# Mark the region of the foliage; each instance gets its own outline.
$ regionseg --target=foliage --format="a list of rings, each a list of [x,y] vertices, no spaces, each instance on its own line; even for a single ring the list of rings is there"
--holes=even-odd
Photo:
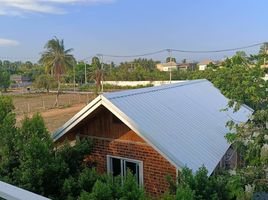
[[[48,92],[49,92],[51,88],[55,88],[56,84],[54,77],[50,76],[52,75],[46,74],[41,74],[43,75],[39,75],[36,79],[34,84],[36,88],[43,88]]]
[[[0,88],[3,88],[6,93],[7,89],[10,85],[10,74],[5,70],[0,70]]]
[[[191,169],[187,168],[183,168],[178,178],[178,186],[169,178],[169,182],[171,186],[170,190],[163,195],[162,199],[169,200],[179,200],[183,199],[188,200],[200,200],[213,199],[218,200],[222,199],[223,200],[234,199],[239,198],[237,199],[242,199],[246,197],[245,193],[243,189],[243,184],[237,178],[237,176],[231,176],[225,173],[215,174],[211,176],[208,176],[208,173],[205,167],[200,167],[197,172],[193,173]]]
[[[261,46],[259,52],[259,54],[266,54],[268,49],[268,42],[266,42],[262,45]]]
[[[83,191],[80,196],[79,200],[89,199],[96,200],[110,200],[114,199],[127,200],[131,199],[132,200],[143,200],[147,199],[144,192],[143,188],[139,187],[134,176],[128,171],[123,183],[121,183],[121,178],[119,177],[112,178],[111,175],[104,175],[97,180],[94,185],[91,192],[87,192]]]
[[[75,59],[72,54],[70,54],[73,49],[65,49],[64,42],[63,40],[59,40],[59,39],[55,37],[47,42],[45,46],[46,51],[43,52],[40,59],[40,63],[42,63],[45,67],[45,71],[56,77],[58,84],[58,91],[57,93],[55,105],[58,107],[59,106],[58,102],[58,98],[60,90],[60,81],[61,77],[66,71],[68,67],[73,67],[75,63]]]
[[[121,86],[108,84],[104,84],[103,86],[106,92],[107,91],[121,90],[130,89],[135,89],[148,87],[152,87],[154,85],[150,84],[143,85],[131,86]],[[87,84],[89,85],[83,85],[79,87],[79,90],[84,91],[90,91],[94,90],[95,85],[94,87],[94,85]]]
[[[89,154],[91,149],[91,142],[88,140],[78,141],[75,147],[71,147],[66,144],[60,148],[55,148],[55,147],[45,127],[43,119],[37,113],[32,119],[26,118],[24,120],[21,128],[16,128],[15,125],[16,121],[13,112],[13,107],[11,99],[9,97],[1,96],[0,99],[0,152],[0,179],[45,196],[55,199],[66,199],[63,190],[65,180],[71,177],[76,177],[81,173],[83,176],[85,167],[83,160],[84,160],[84,156]],[[82,185],[85,184],[85,180],[81,175],[80,181]],[[72,155],[72,159],[68,157]]]
[[[13,169],[18,166],[18,156],[17,152],[16,139],[18,136],[18,132],[16,127],[15,126],[15,116],[13,112],[12,112],[14,108],[10,97],[2,96],[0,96],[0,139],[1,137],[0,144],[0,176],[4,180],[8,181],[12,180],[12,177]]]
[[[167,57],[166,59],[166,63],[171,62],[169,61],[174,62],[176,63],[176,58],[172,57]]]

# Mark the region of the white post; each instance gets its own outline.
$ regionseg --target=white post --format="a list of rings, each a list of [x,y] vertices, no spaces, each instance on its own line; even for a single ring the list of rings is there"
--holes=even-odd
[[[86,61],[84,61],[85,69],[85,84],[87,84],[87,72],[86,65]]]

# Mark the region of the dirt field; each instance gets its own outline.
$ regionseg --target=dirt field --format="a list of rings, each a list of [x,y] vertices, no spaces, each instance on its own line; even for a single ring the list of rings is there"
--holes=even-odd
[[[61,126],[86,105],[85,103],[81,103],[81,104],[72,105],[71,107],[65,108],[57,108],[48,110],[41,112],[41,116],[42,116],[49,131],[52,133],[58,128]],[[25,116],[31,117],[34,113],[28,113],[30,114],[18,115],[17,116],[17,125],[20,126],[21,122]]]
[[[15,111],[17,115],[17,125],[20,126],[22,119],[26,116],[31,117],[34,113],[39,112],[43,117],[47,127],[50,132],[54,131],[62,125],[86,105],[90,101],[93,99],[93,95],[77,94],[66,94],[60,95],[59,102],[61,107],[57,108],[53,108],[55,101],[55,94],[28,94],[26,95],[17,95],[13,96],[13,102],[15,107]]]
[[[55,104],[56,94],[50,94],[43,93],[41,94],[29,94],[17,95],[13,95],[13,101],[15,108],[15,110],[16,114],[20,115],[35,112],[43,112],[49,109],[55,108]],[[93,95],[89,94],[61,94],[59,97],[59,108],[66,108],[76,104],[85,103],[85,104],[93,99]]]

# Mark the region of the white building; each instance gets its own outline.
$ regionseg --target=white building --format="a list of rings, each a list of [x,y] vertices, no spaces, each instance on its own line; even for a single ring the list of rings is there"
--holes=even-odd
[[[158,70],[163,71],[168,71],[172,70],[170,71],[177,70],[178,68],[178,64],[172,61],[173,62],[161,63],[157,64],[156,67]]]
[[[206,70],[207,69],[207,65],[211,63],[213,63],[213,61],[209,60],[205,60],[200,62],[196,65],[198,65],[198,69],[201,71]]]

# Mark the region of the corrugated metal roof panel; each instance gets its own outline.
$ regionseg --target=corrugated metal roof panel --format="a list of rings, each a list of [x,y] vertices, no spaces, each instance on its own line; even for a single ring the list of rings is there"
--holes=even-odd
[[[8,184],[4,182],[0,181],[0,197],[1,197],[8,200],[51,200],[49,199],[31,192],[25,190],[12,185]]]
[[[236,121],[245,122],[252,111],[243,106],[238,112],[234,113],[232,109],[222,113],[220,110],[227,107],[228,99],[223,96],[208,80],[197,80],[183,83],[174,84],[156,87],[110,93],[103,94],[107,99],[133,121],[138,126],[137,128],[143,136],[153,144],[179,167],[187,166],[195,171],[203,165],[208,169],[210,175],[211,174],[229,147],[229,145],[224,137],[229,131],[226,127],[226,122],[232,119]]]

